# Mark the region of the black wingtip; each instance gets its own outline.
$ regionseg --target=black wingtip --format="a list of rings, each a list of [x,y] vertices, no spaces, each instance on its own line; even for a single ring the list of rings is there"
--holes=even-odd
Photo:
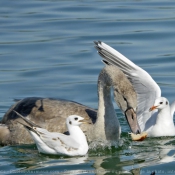
[[[100,60],[106,65],[110,65],[109,62],[108,62],[105,60]]]
[[[33,123],[25,118],[20,114],[16,111],[14,109],[13,112],[14,112],[26,122],[27,123],[23,123],[19,121],[17,121],[17,122],[25,127],[27,130],[32,131],[38,135],[39,136],[40,136],[37,132],[37,130],[36,132],[33,126],[37,127],[35,126],[39,127]],[[40,126],[40,128],[41,128],[41,127]]]
[[[97,41],[93,41],[95,45],[98,45],[98,42]]]
[[[21,124],[28,130],[34,131],[33,128],[30,127],[19,122],[17,122]]]
[[[31,121],[24,117],[19,113],[17,111],[13,110],[13,112],[14,112],[28,124],[32,127],[35,126],[33,127],[37,127],[42,128],[38,125],[37,125]]]
[[[102,41],[98,40],[99,41],[94,41],[94,44],[97,45],[102,43]]]
[[[15,113],[20,117],[24,119],[24,118],[21,114],[14,110],[12,111]]]
[[[102,49],[97,45],[94,46],[97,51],[100,52]]]

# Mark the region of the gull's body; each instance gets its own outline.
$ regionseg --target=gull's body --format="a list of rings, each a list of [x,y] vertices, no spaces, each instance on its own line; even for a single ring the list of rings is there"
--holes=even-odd
[[[135,112],[137,104],[137,99],[136,94],[131,84],[122,72],[117,67],[110,65],[106,65],[102,70],[99,75],[98,82],[98,110],[96,110],[78,103],[77,102],[62,100],[43,98],[39,98],[35,97],[31,98],[26,98],[15,103],[6,113],[3,118],[1,122],[0,129],[0,143],[4,145],[9,144],[20,144],[25,143],[25,144],[33,142],[29,135],[26,131],[23,126],[15,122],[18,117],[13,111],[14,110],[30,120],[51,132],[58,132],[62,133],[67,132],[67,129],[65,123],[67,116],[76,114],[88,120],[92,123],[87,125],[82,124],[81,128],[87,137],[89,142],[98,141],[113,143],[112,144],[120,138],[121,128],[112,103],[111,91],[111,87],[113,88],[115,100],[118,105],[125,114],[129,123],[131,130],[135,133],[139,133],[139,129],[137,120]]]
[[[141,131],[145,131],[148,132],[148,136],[154,136],[152,137],[163,136],[170,136],[175,135],[174,125],[173,120],[173,116],[175,109],[175,101],[170,107],[169,105],[169,101],[167,106],[160,110],[159,108],[155,109],[156,110],[149,111],[150,107],[155,103],[156,103],[156,98],[160,100],[161,94],[161,90],[159,86],[158,85],[147,72],[132,62],[120,53],[104,43],[99,41],[100,42],[95,42],[95,46],[98,51],[99,55],[103,57],[104,59],[104,63],[109,65],[113,65],[117,67],[124,72],[124,73],[130,81],[132,84],[137,94],[137,116],[139,124]],[[164,129],[162,130],[160,128],[164,125]],[[167,130],[166,132],[164,131],[163,130]]]
[[[78,156],[82,156],[86,154],[88,151],[88,144],[85,135],[78,125],[82,124],[84,121],[85,123],[84,118],[81,117],[76,115],[72,115],[67,118],[66,121],[67,128],[69,132],[69,136],[61,133],[54,132],[50,132],[43,128],[37,126],[33,123],[15,111],[14,111],[19,117],[18,122],[20,123],[27,129],[35,143],[40,153],[58,155]]]

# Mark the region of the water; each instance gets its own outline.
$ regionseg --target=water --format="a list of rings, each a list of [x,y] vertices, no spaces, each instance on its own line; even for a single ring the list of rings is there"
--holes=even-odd
[[[39,0],[20,0],[16,1],[2,0],[0,4],[0,82],[0,116],[2,117],[15,100],[30,96],[52,97],[56,97],[73,100],[97,109],[97,81],[98,75],[103,66],[97,53],[93,46],[93,40],[100,40],[105,42],[113,47],[150,73],[162,89],[162,95],[167,97],[171,103],[175,98],[175,57],[175,4],[174,0],[160,1],[155,0],[149,1],[144,0],[140,1],[132,0],[105,1],[101,0],[92,1],[64,0],[60,1],[48,0],[43,1]],[[74,157],[72,158],[39,154],[35,145],[7,146],[0,148],[0,174],[91,174],[127,174],[142,175],[151,174],[152,171],[156,171],[156,175],[161,174],[175,174],[175,169],[174,165],[175,161],[175,144],[174,137],[169,137],[154,139],[147,139],[142,142],[132,142],[128,136],[129,128],[120,110],[115,106],[118,115],[122,126],[122,139],[123,143],[118,148],[90,150],[87,156],[83,157]]]

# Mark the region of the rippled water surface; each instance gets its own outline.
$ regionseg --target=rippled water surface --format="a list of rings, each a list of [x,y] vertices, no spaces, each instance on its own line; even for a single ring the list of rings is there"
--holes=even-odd
[[[112,0],[108,1],[98,0],[93,1],[61,0],[57,1],[51,0],[20,0],[16,1],[8,0],[2,0],[0,3],[0,91],[0,117],[2,118],[4,114],[13,103],[15,99],[34,96],[62,98],[76,101],[97,109],[98,102],[97,95],[97,81],[98,75],[103,66],[101,59],[96,52],[93,45],[93,40],[100,40],[105,42],[115,48],[134,62],[149,72],[162,89],[162,95],[167,97],[171,103],[175,98],[175,1],[171,0],[164,1],[151,0],[153,1],[119,0]],[[35,145],[7,146],[0,148],[0,174],[91,174],[120,174],[149,175],[152,171],[156,171],[156,175],[161,174],[175,174],[175,141],[174,137],[147,139],[142,142],[132,142],[128,134],[129,128],[120,110],[115,106],[118,117],[122,126],[122,144],[117,148],[90,150],[87,156],[83,157],[74,157],[72,158],[39,154]]]

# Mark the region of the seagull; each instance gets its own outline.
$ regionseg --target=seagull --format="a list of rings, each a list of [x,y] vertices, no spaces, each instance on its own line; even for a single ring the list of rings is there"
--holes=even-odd
[[[3,145],[29,144],[33,142],[28,132],[20,125],[16,121],[19,116],[12,111],[14,110],[21,114],[27,119],[44,128],[51,132],[68,133],[67,128],[65,123],[67,116],[76,114],[88,120],[90,124],[82,125],[80,126],[87,138],[88,142],[97,144],[105,143],[105,145],[116,145],[120,139],[121,129],[119,121],[117,117],[116,112],[114,108],[111,93],[113,90],[115,102],[122,111],[125,116],[128,123],[132,132],[136,134],[140,134],[140,128],[138,124],[136,112],[137,104],[137,96],[135,91],[131,83],[120,69],[115,66],[111,65],[106,65],[100,72],[98,78],[97,85],[98,83],[97,93],[98,91],[98,108],[97,110],[74,101],[59,99],[36,97],[28,97],[20,100],[10,107],[3,117],[0,123],[0,144]],[[89,94],[86,91],[84,95]]]
[[[50,132],[47,130],[38,126],[27,119],[17,112],[13,111],[20,117],[17,122],[23,125],[27,130],[30,134],[36,145],[40,153],[56,155],[78,156],[84,156],[88,151],[88,144],[85,136],[83,132],[80,128],[79,125],[86,122],[83,117],[76,115],[71,115],[67,117],[66,122],[67,128],[69,132],[69,136],[61,133],[54,132]],[[20,119],[24,120],[21,123]]]
[[[164,97],[160,97],[156,99],[154,104],[150,109],[150,111],[152,111],[156,109],[158,110],[157,118],[155,123],[153,127],[149,130],[148,134],[152,137],[169,136],[174,136],[175,134],[175,128],[173,120],[173,116],[171,112],[171,107],[170,109],[169,101]]]
[[[137,117],[141,132],[146,131],[150,137],[169,136],[175,136],[175,129],[173,119],[175,108],[175,102],[172,103],[170,107],[169,102],[165,97],[161,97],[161,90],[157,83],[153,79],[147,72],[140,67],[135,64],[123,55],[108,45],[103,42],[99,41],[95,41],[95,46],[100,56],[104,59],[103,62],[107,65],[113,65],[119,68],[125,75],[129,79],[137,94]]]

